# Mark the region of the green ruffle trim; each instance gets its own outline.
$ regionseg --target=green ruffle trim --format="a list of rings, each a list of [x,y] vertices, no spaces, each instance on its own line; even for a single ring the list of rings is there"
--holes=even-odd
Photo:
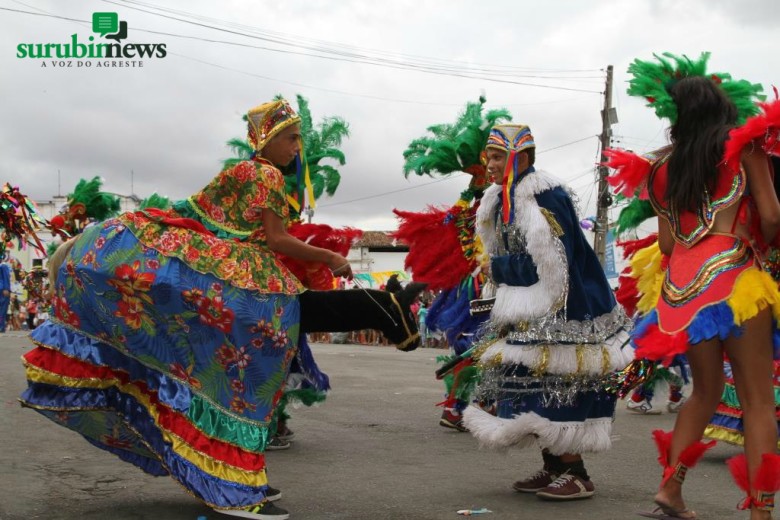
[[[270,436],[269,431],[270,424],[265,425],[255,422],[241,421],[225,413],[220,409],[199,396],[194,395],[190,404],[188,412],[188,419],[200,430],[211,437],[239,447],[250,452],[263,453]]]
[[[221,228],[215,226],[211,223],[200,216],[192,207],[189,200],[180,200],[173,203],[172,208],[179,216],[197,221],[216,236],[222,239],[235,239],[242,240],[246,239],[246,236],[233,233]]]
[[[722,396],[721,402],[727,406],[741,410],[741,406],[739,401],[737,395],[734,385],[730,383],[726,383]],[[774,397],[776,405],[780,407],[780,387],[776,386],[774,388]]]

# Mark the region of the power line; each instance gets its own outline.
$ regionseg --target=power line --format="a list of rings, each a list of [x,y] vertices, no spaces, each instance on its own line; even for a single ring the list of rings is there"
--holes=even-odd
[[[411,190],[424,187],[456,178],[460,178],[468,174],[462,173],[464,174],[457,174],[444,178],[413,186],[376,194],[349,200],[328,204],[323,204],[317,205],[322,208],[330,207],[381,197],[388,195]],[[555,147],[539,151],[537,155],[550,151],[558,149],[581,142],[595,136],[588,136]]]
[[[468,62],[396,53],[308,38],[296,35],[259,29],[254,27],[212,18],[186,11],[161,7],[140,1],[128,0],[119,0],[122,4],[108,0],[103,0],[114,5],[122,5],[149,14],[163,16],[158,12],[151,12],[135,7],[131,7],[127,4],[135,5],[162,12],[196,19],[205,22],[211,22],[211,25],[203,23],[206,27],[219,30],[214,24],[219,24],[244,30],[242,32],[236,31],[236,33],[246,36],[245,32],[250,32],[265,40],[311,50],[336,52],[355,57],[372,58],[369,53],[392,57],[392,61],[396,63],[414,61],[419,64],[440,66],[445,65],[463,67],[478,71],[502,74],[516,71],[526,76],[528,72],[561,73],[604,72],[600,69],[548,69],[521,67],[515,67],[504,65],[478,65],[479,68]],[[583,79],[596,78],[603,79],[603,73],[598,76],[580,76],[570,79]],[[544,77],[556,79],[560,76],[528,76],[532,77]],[[190,21],[172,18],[187,23]]]
[[[360,63],[396,69],[409,70],[430,74],[457,77],[468,79],[480,79],[485,81],[560,90],[601,94],[601,92],[592,90],[541,84],[522,82],[485,76],[477,76],[456,72],[451,69],[438,69],[401,62],[395,62],[373,58],[372,62],[370,57],[353,54],[334,52],[333,50],[320,52],[329,52],[343,57],[324,57],[319,55],[308,55],[313,57],[343,61],[351,61],[344,58],[344,56],[348,56],[361,59]],[[181,22],[196,26],[245,37],[285,45],[312,50],[310,46],[282,42],[265,36],[258,36],[202,23],[142,9],[110,0],[101,0],[104,2],[113,5],[121,6],[156,16]],[[275,51],[289,54],[295,54],[292,50],[281,50]]]
[[[240,73],[249,76],[270,81],[337,94],[384,101],[413,104],[444,106],[461,106],[462,103],[427,102],[416,100],[408,100],[347,92],[283,80],[221,65],[175,52],[169,52],[168,54],[224,70]],[[9,8],[0,7],[1,10],[23,14],[46,17],[74,22],[81,24],[87,24],[88,20],[72,18],[44,12],[40,13]],[[533,103],[507,104],[505,106],[529,106],[572,101],[581,99],[585,97],[576,97],[567,99],[551,100]],[[133,27],[135,31],[157,34],[190,39],[199,39],[209,41],[201,38]],[[237,45],[258,48],[262,47],[234,43]],[[231,42],[221,42],[228,44],[234,44]]]

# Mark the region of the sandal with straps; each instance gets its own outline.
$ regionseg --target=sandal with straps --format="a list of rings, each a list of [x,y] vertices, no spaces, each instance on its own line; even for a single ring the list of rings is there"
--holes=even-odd
[[[642,512],[636,513],[640,516],[660,520],[673,520],[678,519],[694,520],[697,518],[697,514],[693,511],[686,508],[682,509],[676,509],[667,504],[656,501],[657,507],[651,512]]]

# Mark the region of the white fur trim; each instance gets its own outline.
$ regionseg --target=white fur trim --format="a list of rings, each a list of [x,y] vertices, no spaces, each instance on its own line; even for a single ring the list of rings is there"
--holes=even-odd
[[[488,363],[500,355],[502,364],[509,365],[523,365],[533,370],[538,370],[545,359],[543,353],[545,348],[549,352],[544,369],[545,374],[570,375],[575,374],[582,375],[601,376],[611,372],[625,368],[634,358],[634,349],[629,345],[624,346],[628,336],[628,332],[622,331],[600,344],[588,344],[576,345],[552,344],[514,345],[502,340],[490,346],[480,357],[480,362]],[[605,372],[604,355],[610,358]],[[578,361],[578,348],[580,353]]]
[[[590,419],[583,422],[553,422],[534,413],[523,413],[515,416],[511,419],[504,419],[496,417],[475,406],[468,406],[463,415],[464,424],[483,447],[494,449],[503,449],[511,446],[528,447],[538,443],[542,448],[546,448],[554,455],[569,453],[603,452],[611,448],[612,418]]]
[[[536,284],[526,287],[509,286],[504,284],[499,285],[496,292],[496,300],[491,313],[491,321],[500,325],[510,324],[537,319],[549,314],[565,297],[568,286],[568,267],[563,246],[559,238],[554,235],[534,196],[539,193],[562,185],[559,181],[538,170],[521,180],[515,190],[515,224],[525,236],[526,248],[536,267],[539,280]],[[497,253],[497,245],[494,226],[494,221],[502,186],[494,185],[487,189],[483,198],[484,202],[477,211],[477,229],[486,251],[491,255]]]

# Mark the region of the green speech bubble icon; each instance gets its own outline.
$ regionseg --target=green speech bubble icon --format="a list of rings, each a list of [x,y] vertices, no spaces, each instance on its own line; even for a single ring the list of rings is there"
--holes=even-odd
[[[106,34],[117,33],[119,26],[119,20],[117,12],[94,12],[92,19],[92,31],[98,33],[105,37]]]

